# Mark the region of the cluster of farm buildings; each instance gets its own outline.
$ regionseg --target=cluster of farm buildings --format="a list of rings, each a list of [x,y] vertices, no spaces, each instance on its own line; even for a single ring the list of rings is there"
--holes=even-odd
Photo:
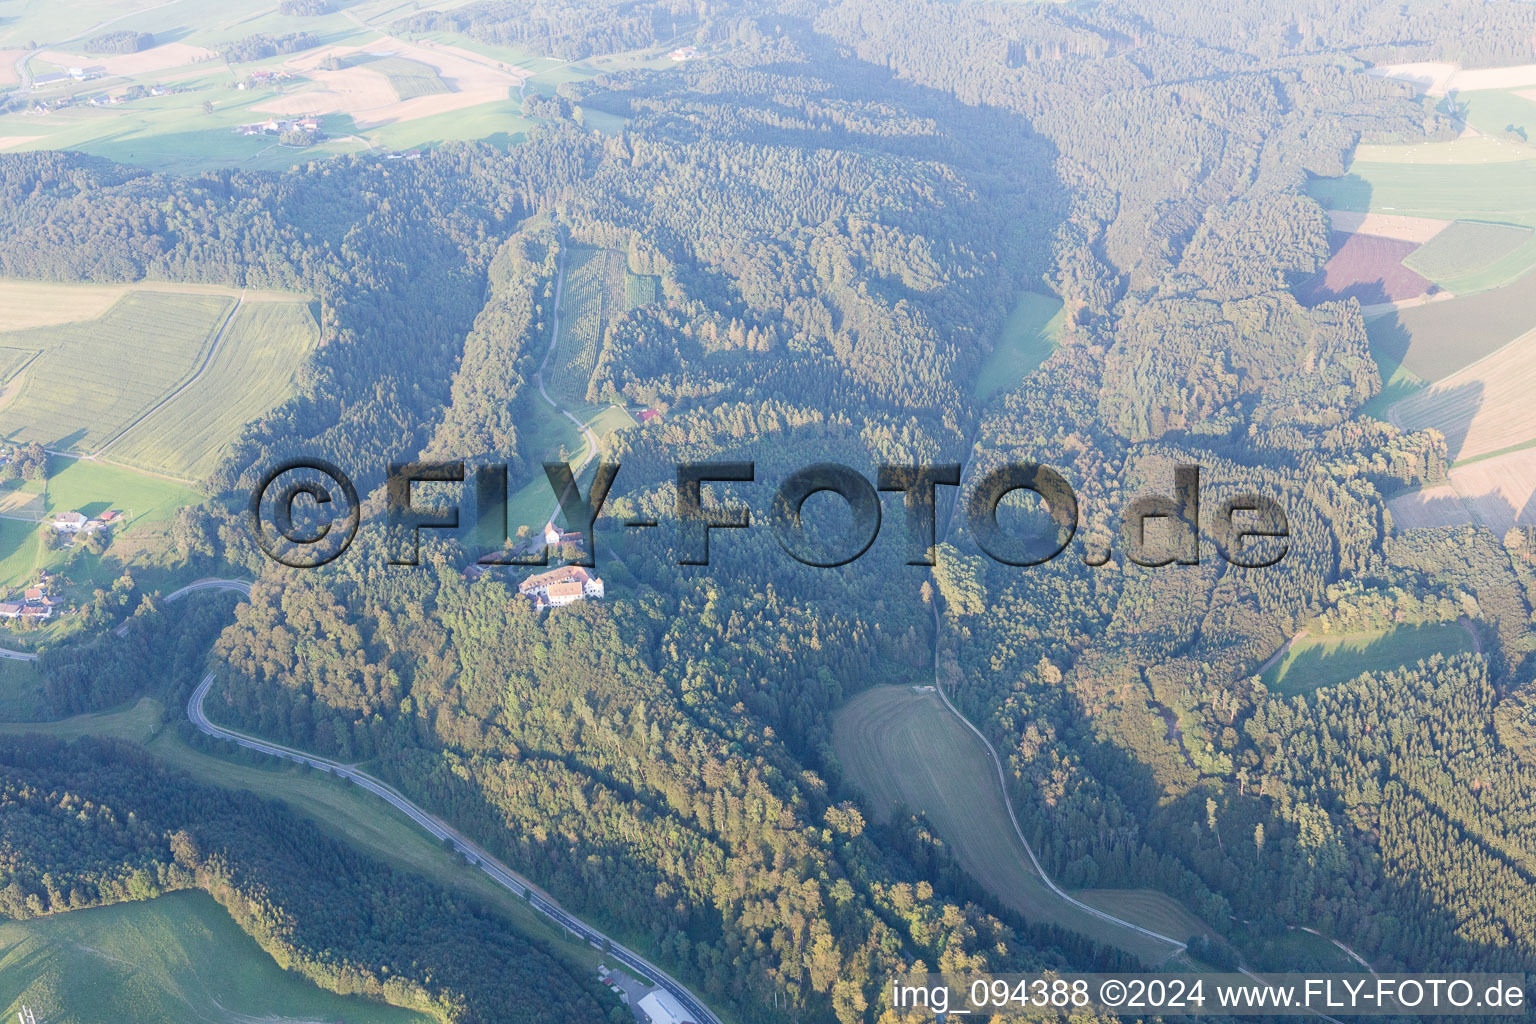
[[[121,518],[122,513],[114,508],[92,518],[77,510],[57,515],[53,521],[53,529],[59,533],[68,535],[89,534],[113,527]]]
[[[243,136],[271,135],[279,135],[295,131],[313,135],[321,133],[322,127],[320,120],[313,116],[303,116],[298,118],[288,119],[269,118],[263,122],[241,125],[235,130]]]
[[[48,572],[40,572],[38,583],[23,590],[21,594],[0,602],[0,619],[32,621],[36,622],[45,621],[51,618],[58,603],[50,593]]]

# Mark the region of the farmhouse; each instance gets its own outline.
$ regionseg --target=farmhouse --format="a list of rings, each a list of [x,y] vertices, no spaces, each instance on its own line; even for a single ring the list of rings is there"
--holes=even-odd
[[[77,511],[72,511],[55,516],[54,529],[63,533],[80,533],[89,521],[88,517]]]
[[[584,534],[579,531],[562,531],[551,521],[546,526],[544,533],[545,544],[553,546],[562,546],[568,544],[574,545],[579,548],[584,546]]]
[[[638,423],[644,424],[662,418],[662,413],[658,410],[653,408],[649,408],[640,411],[637,416]]]
[[[24,605],[19,602],[0,602],[0,618],[7,618],[12,619],[19,618],[22,614]]]
[[[581,567],[564,567],[530,577],[520,585],[519,592],[540,608],[558,607],[586,599],[600,599],[604,597],[604,585],[601,579],[591,574]]]
[[[699,56],[699,52],[696,47],[689,45],[673,50],[669,55],[670,59],[676,62],[682,62],[695,58]]]

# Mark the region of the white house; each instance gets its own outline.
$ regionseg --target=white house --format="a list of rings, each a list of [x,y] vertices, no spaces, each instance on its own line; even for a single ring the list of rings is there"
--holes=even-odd
[[[77,511],[71,511],[56,516],[54,522],[54,529],[60,532],[73,534],[81,531],[90,520],[84,515]]]
[[[581,531],[562,531],[551,521],[545,525],[544,540],[547,545],[558,546],[569,544],[573,544],[583,547],[585,538]]]

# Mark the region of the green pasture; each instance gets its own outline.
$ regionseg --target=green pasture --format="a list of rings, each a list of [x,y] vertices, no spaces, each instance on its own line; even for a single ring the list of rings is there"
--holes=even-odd
[[[185,484],[144,473],[131,468],[93,460],[58,457],[51,460],[45,510],[48,518],[74,509],[92,516],[111,508],[123,510],[128,520],[125,528],[130,529],[136,524],[172,519],[180,507],[201,503],[203,496]]]
[[[331,1021],[347,1024],[426,1024],[431,1018],[412,1011],[326,991],[298,975],[283,970],[212,897],[200,892],[181,892],[151,900],[71,912],[33,920],[0,924],[0,1002],[6,1020],[15,1020],[23,1003],[48,1024],[115,1024],[122,1021],[153,1021],[157,1024],[249,1024],[256,1021]]]
[[[1475,647],[1467,629],[1455,621],[1414,626],[1402,626],[1386,631],[1304,636],[1292,641],[1284,655],[1262,674],[1261,680],[1271,692],[1291,696],[1347,681],[1366,672],[1379,672],[1413,664],[1436,653],[1448,654],[1472,651]]]
[[[1518,94],[1525,89],[1492,89],[1457,93],[1445,102],[1455,104],[1458,114],[1477,131],[1505,142],[1536,143],[1536,103]]]

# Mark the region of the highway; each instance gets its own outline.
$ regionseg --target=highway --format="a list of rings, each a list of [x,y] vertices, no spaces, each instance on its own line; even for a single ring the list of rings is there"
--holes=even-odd
[[[674,996],[696,1019],[697,1024],[721,1024],[720,1020],[686,987],[646,959],[574,916],[534,883],[511,870],[443,820],[421,809],[390,785],[347,765],[222,727],[208,720],[202,706],[215,678],[210,672],[195,690],[186,708],[191,722],[203,733],[262,753],[299,762],[345,778],[389,803],[438,840],[448,841],[476,867],[513,894],[526,899],[535,910],[596,948],[602,949],[605,941],[610,944],[606,955],[619,964],[651,980]],[[210,584],[239,582],[205,580],[179,591],[174,597],[195,588],[211,590]],[[250,585],[241,583],[248,594]]]

